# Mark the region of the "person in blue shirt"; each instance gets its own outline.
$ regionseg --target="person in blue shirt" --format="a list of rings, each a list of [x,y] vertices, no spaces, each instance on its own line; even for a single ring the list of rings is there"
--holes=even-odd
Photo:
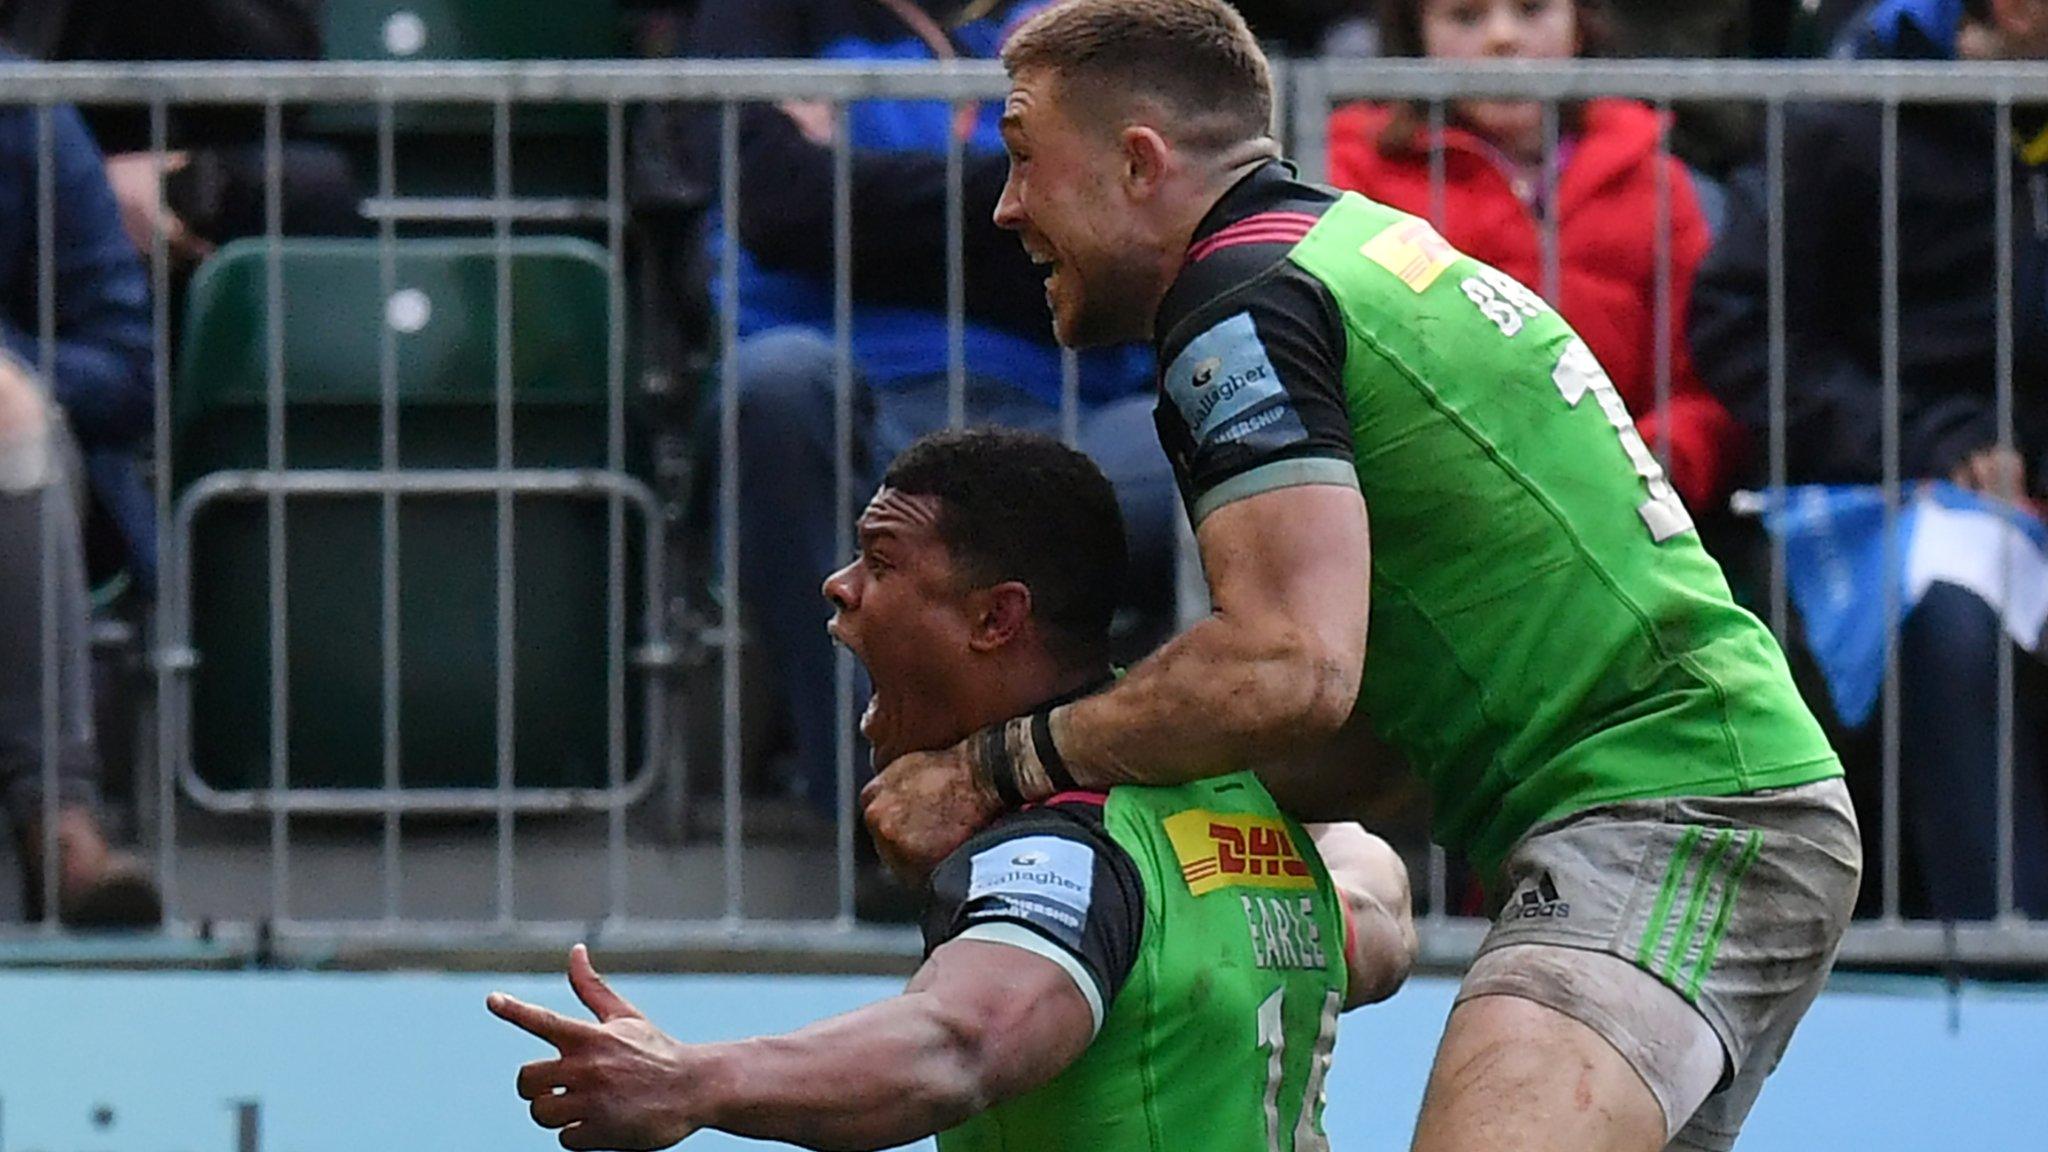
[[[74,108],[50,109],[53,248],[49,258],[52,342],[42,340],[38,115],[30,108],[0,109],[0,653],[0,802],[18,834],[28,914],[44,916],[42,872],[45,836],[57,844],[59,917],[77,926],[144,926],[161,918],[157,892],[138,860],[110,849],[100,829],[87,643],[90,620],[81,535],[84,503],[91,498],[108,514],[126,547],[128,567],[146,578],[153,569],[155,525],[137,457],[152,428],[150,313],[146,269],[122,225],[95,145]],[[56,822],[45,822],[46,707],[55,708]],[[45,595],[54,597],[55,669],[45,662]],[[46,701],[45,676],[56,685],[55,699]]]
[[[788,705],[795,746],[792,786],[825,814],[837,814],[835,679],[818,583],[846,559],[837,553],[835,370],[833,334],[833,115],[826,105],[787,102],[743,107],[739,143],[739,346],[729,349],[739,373],[741,575],[752,633],[764,643]],[[965,421],[1059,432],[1063,371],[1045,305],[1043,272],[990,219],[1008,171],[994,102],[958,111],[943,102],[872,100],[851,105],[844,122],[851,154],[855,492],[871,490],[884,464],[920,434],[947,426],[949,415],[946,291],[948,135],[962,143]],[[704,0],[686,48],[699,57],[899,61],[994,58],[1006,31],[1040,5],[1006,0]],[[1175,499],[1170,472],[1154,446],[1150,352],[1129,346],[1083,355],[1079,364],[1078,444],[1110,475],[1124,509],[1133,561],[1132,600],[1163,623],[1170,601]],[[719,112],[701,106],[687,123],[686,159],[705,188],[717,188]],[[723,228],[713,219],[710,242],[716,252]]]

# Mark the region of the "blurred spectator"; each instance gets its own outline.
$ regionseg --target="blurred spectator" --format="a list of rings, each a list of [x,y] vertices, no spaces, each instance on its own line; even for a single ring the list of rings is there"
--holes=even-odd
[[[1723,505],[1742,439],[1737,424],[1695,377],[1682,330],[1692,275],[1710,243],[1693,178],[1682,164],[1660,150],[1660,122],[1653,110],[1632,101],[1604,99],[1562,107],[1556,176],[1557,308],[1589,344],[1633,412],[1646,443],[1667,448],[1671,480],[1691,507],[1705,511]],[[1442,232],[1453,245],[1538,290],[1544,289],[1544,125],[1540,103],[1463,100],[1448,107],[1443,140]],[[1383,7],[1382,33],[1388,53],[1448,59],[1571,57],[1605,51],[1609,33],[1596,5],[1570,0],[1398,0]],[[1328,155],[1330,182],[1426,218],[1435,216],[1428,119],[1422,108],[1401,105],[1347,107],[1332,117]],[[1657,331],[1658,181],[1665,181],[1670,231],[1667,328]],[[1669,354],[1668,403],[1658,407],[1659,354]]]
[[[2042,493],[2048,452],[2048,228],[2048,123],[2039,110],[2015,111],[2018,156],[1997,156],[1993,113],[1980,105],[1933,105],[1901,108],[1898,121],[1900,469],[1906,479],[1942,479],[2007,499]],[[1787,110],[1783,192],[1788,470],[1794,483],[1872,484],[1882,477],[1884,435],[1881,109],[1872,104],[1793,105]],[[1994,909],[1997,828],[1998,692],[1995,653],[2006,637],[1994,608],[1955,587],[1936,586],[1908,618],[1901,639],[1903,821],[1936,917],[1979,919]],[[1702,374],[1745,425],[1761,436],[1770,422],[1768,191],[1764,172],[1749,169],[1731,187],[1728,222],[1695,287],[1691,338]],[[2048,0],[1884,0],[1847,32],[1849,54],[1865,59],[2041,58],[2048,55]],[[2048,917],[2048,808],[2043,802],[2042,726],[2048,707],[2034,669],[2023,668],[2017,720],[2016,889],[2021,909]],[[1997,245],[1992,207],[2000,180],[2014,185],[2017,454],[1998,448],[1995,362]]]
[[[837,806],[835,680],[819,581],[840,564],[835,531],[856,511],[836,508],[835,359],[833,337],[833,147],[839,123],[825,104],[791,103],[745,107],[740,123],[740,344],[728,350],[740,371],[741,578],[791,717],[795,747],[792,785],[823,813]],[[964,230],[966,421],[1059,430],[1062,389],[1061,354],[1052,339],[1042,280],[1014,236],[994,228],[991,217],[1008,171],[994,102],[954,109],[942,103],[876,100],[851,105],[844,120],[851,160],[855,493],[873,491],[882,465],[919,435],[948,424],[946,152],[949,134],[961,141]],[[700,56],[878,60],[994,58],[1005,30],[1033,6],[1019,3],[888,0],[703,0],[689,47]],[[1152,425],[1151,361],[1144,349],[1120,348],[1080,356],[1078,442],[1115,482],[1132,538],[1132,585],[1138,602],[1164,621],[1170,598],[1175,498]],[[717,188],[718,113],[713,107],[692,118],[687,144],[703,188]]]
[[[1804,0],[1799,7],[1806,16],[1805,27],[1795,29],[1795,48],[1806,49],[1808,55],[1826,55],[1838,52],[1848,57],[1854,57],[1853,46],[1843,42],[1845,33],[1868,26],[1868,14],[1884,0]]]
[[[1659,58],[1738,57],[1750,54],[1749,31],[1752,16],[1750,0],[1697,0],[1677,6],[1665,0],[1608,0],[1607,7],[1626,55]]]
[[[1235,5],[1270,54],[1301,57],[1330,54],[1371,55],[1358,49],[1371,46],[1371,0],[1242,0]]]
[[[225,106],[173,107],[167,117],[170,148],[161,182],[152,156],[147,108],[109,106],[84,110],[86,121],[107,158],[108,176],[121,205],[124,224],[140,249],[149,253],[154,231],[164,232],[173,259],[185,265],[204,257],[216,244],[264,231],[262,109]],[[187,0],[174,4],[148,0],[0,0],[0,36],[24,56],[53,61],[319,60],[323,55],[318,0]],[[338,148],[287,138],[283,148],[281,202],[285,232],[300,235],[353,235],[368,230],[359,210],[361,196],[348,159]]]
[[[144,267],[122,230],[98,153],[75,110],[61,105],[52,110],[54,177],[53,344],[44,355],[39,285],[38,117],[32,109],[0,109],[0,339],[0,587],[0,787],[0,800],[17,833],[30,915],[41,918],[44,835],[57,843],[59,911],[64,922],[82,926],[144,926],[161,917],[156,890],[137,860],[110,850],[99,823],[87,642],[90,622],[81,538],[79,462],[95,496],[113,511],[135,562],[146,563],[155,549],[149,502],[133,458],[151,428],[149,307]],[[45,703],[56,708],[58,817],[54,828],[44,826]],[[55,595],[56,668],[44,661],[45,593]],[[43,700],[46,676],[56,685],[55,700]],[[46,589],[45,568],[57,577]]]
[[[1686,59],[1739,58],[1774,54],[1772,38],[1782,41],[1783,32],[1774,16],[1791,8],[1796,0],[1692,0],[1678,5],[1665,0],[1605,0],[1601,6],[1612,25],[1612,55],[1628,58]],[[1673,121],[1667,147],[1697,170],[1718,178],[1752,157],[1757,109],[1747,101],[1682,101],[1672,105]]]

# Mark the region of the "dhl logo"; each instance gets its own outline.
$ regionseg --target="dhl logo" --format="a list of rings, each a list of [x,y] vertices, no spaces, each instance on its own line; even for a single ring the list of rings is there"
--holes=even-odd
[[[1316,883],[1284,820],[1249,814],[1223,814],[1199,809],[1180,812],[1163,821],[1191,893],[1198,896],[1223,887],[1249,887],[1310,890]]]

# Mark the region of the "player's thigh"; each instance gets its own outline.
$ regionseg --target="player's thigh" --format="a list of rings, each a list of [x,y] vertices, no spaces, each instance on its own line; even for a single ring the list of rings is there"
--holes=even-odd
[[[1666,1142],[1666,1120],[1657,1100],[1632,1067],[1603,1037],[1585,1024],[1549,1006],[1515,995],[1485,995],[1461,1001],[1453,1010],[1429,1080],[1413,1146],[1414,1152],[1658,1152]]]
[[[1730,1147],[1751,1105],[1830,966],[1853,902],[1860,862],[1855,822],[1839,779],[1745,796],[1637,801],[1605,806],[1535,829],[1513,849],[1505,866],[1509,897],[1460,994],[1508,993],[1535,999],[1599,1032],[1630,1062],[1662,1105],[1677,1147]],[[1715,1062],[1710,1034],[1723,1055]],[[1518,954],[1539,963],[1511,963]]]

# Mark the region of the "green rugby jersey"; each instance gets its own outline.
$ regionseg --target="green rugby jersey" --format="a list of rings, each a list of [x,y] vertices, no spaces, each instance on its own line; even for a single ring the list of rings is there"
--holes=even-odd
[[[956,939],[990,940],[1030,950],[1065,967],[1089,1002],[1099,1029],[1083,1056],[1048,1083],[938,1136],[940,1152],[1327,1152],[1321,1125],[1323,1095],[1347,979],[1340,903],[1307,834],[1279,811],[1256,777],[1242,773],[1175,788],[1122,787],[1103,796],[1071,794],[1001,819],[961,847],[935,871],[923,927],[928,952]]]
[[[1452,249],[1423,221],[1357,196],[1300,183],[1278,162],[1251,173],[1206,218],[1160,311],[1160,434],[1196,523],[1222,505],[1274,488],[1327,482],[1360,488],[1371,525],[1371,610],[1362,703],[1381,733],[1407,756],[1433,793],[1438,839],[1493,875],[1515,841],[1536,824],[1604,803],[1644,797],[1736,794],[1824,779],[1841,771],[1768,629],[1738,605],[1622,401],[1584,343],[1536,293]]]

